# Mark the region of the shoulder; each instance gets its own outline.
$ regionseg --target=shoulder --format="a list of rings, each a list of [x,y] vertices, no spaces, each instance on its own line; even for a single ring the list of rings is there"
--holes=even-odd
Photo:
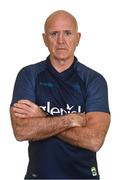
[[[30,65],[27,66],[22,68],[18,73],[16,79],[14,87],[13,99],[11,104],[13,104],[19,100],[20,99],[27,99],[32,101],[35,102],[35,85],[38,74],[45,69],[46,65],[45,61],[41,61],[41,62]]]
[[[101,82],[106,83],[106,81],[102,74],[101,74],[98,72],[87,66],[83,64],[78,61],[77,60],[76,66],[76,70],[78,75],[81,79],[86,85],[86,86],[92,83],[93,82],[97,81],[98,83]]]
[[[85,95],[86,99],[85,112],[105,112],[110,113],[108,102],[108,90],[107,83],[105,79],[101,74],[90,68],[84,65],[79,62],[77,62],[77,66],[76,67],[77,73],[80,79],[81,79],[85,86]]]
[[[23,75],[23,76],[26,75],[29,77],[33,76],[35,78],[38,74],[46,69],[46,60],[43,60],[43,61],[33,64],[28,65],[24,67],[18,72],[18,76]]]
[[[43,60],[43,61],[33,64],[23,67],[20,71],[27,71],[33,73],[38,73],[45,70],[46,66],[46,60]]]

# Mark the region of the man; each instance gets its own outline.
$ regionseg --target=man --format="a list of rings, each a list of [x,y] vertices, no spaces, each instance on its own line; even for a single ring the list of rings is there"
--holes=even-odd
[[[43,33],[43,39],[50,53],[46,60],[23,68],[19,73],[17,77],[14,89],[13,97],[10,110],[13,129],[16,139],[20,141],[29,140],[29,163],[25,179],[99,179],[99,175],[96,158],[96,152],[99,150],[103,143],[109,126],[110,120],[108,101],[107,85],[105,80],[100,74],[80,63],[74,55],[75,50],[79,42],[81,34],[78,31],[78,26],[76,20],[73,15],[63,10],[59,10],[51,14],[47,19],[45,23],[45,33]]]

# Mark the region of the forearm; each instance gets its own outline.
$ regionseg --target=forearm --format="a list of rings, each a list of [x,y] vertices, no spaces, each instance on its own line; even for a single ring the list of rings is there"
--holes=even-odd
[[[27,131],[25,131],[26,138],[24,139],[27,140],[31,140],[33,141],[40,140],[51,137],[57,135],[57,134],[69,129],[69,128],[74,127],[74,126],[68,118],[69,117],[64,116],[60,118],[56,117],[52,117],[36,118],[34,120],[36,121],[34,124],[33,119],[30,119],[29,120],[30,126],[31,126],[29,130],[29,134],[27,136]],[[28,129],[28,124],[27,127]]]
[[[68,130],[64,131],[61,133],[57,135],[57,137],[66,142],[70,144],[75,146],[80,147],[94,151],[95,144],[92,143],[96,142],[92,139],[96,138],[95,136],[95,132],[93,132],[87,127],[75,127],[73,128],[72,128]]]
[[[40,140],[53,136],[54,136],[70,128],[84,125],[84,119],[79,114],[79,118],[76,120],[75,121],[77,114],[72,114],[61,116],[54,117],[52,116],[37,117],[21,118],[15,116],[16,113],[13,112],[14,108],[15,107],[11,108],[11,118],[14,132],[16,139],[21,141],[25,140],[29,140],[33,141]]]
[[[68,120],[67,121],[65,115],[62,119],[62,121],[60,120],[56,117],[53,118],[49,117],[39,117],[23,119],[17,118],[16,117],[12,118],[12,121],[14,121],[13,126],[14,133],[17,140],[21,141],[26,140],[32,141],[39,140],[53,136],[65,130],[66,130],[72,126]],[[20,123],[21,120],[21,125]]]
[[[95,152],[99,150],[103,143],[107,132],[109,127],[110,122],[110,118],[109,114],[105,113],[95,112],[97,113],[88,113],[86,119],[88,119],[86,125],[87,126],[79,127],[75,127],[70,129],[63,132],[58,135],[57,136],[57,137],[66,142],[70,144],[75,146],[84,148]]]

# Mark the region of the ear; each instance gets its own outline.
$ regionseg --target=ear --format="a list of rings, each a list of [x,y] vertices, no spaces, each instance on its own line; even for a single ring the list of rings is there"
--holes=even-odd
[[[80,41],[81,35],[81,33],[79,32],[77,32],[77,37],[76,46],[78,46]]]
[[[47,35],[44,33],[42,34],[45,45],[48,47],[48,44]]]

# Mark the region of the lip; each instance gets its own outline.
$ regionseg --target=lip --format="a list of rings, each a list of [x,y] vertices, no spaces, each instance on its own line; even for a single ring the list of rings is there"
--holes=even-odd
[[[57,50],[68,50],[65,48],[57,48]]]

